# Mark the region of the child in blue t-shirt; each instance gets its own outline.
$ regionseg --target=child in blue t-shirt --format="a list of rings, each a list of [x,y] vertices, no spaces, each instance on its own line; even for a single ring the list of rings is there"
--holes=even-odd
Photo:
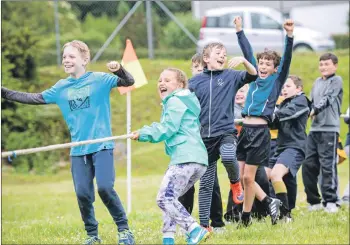
[[[116,75],[99,72],[87,72],[86,67],[90,60],[90,51],[87,45],[81,41],[75,40],[64,45],[62,64],[66,73],[71,75],[64,79],[59,80],[55,85],[41,93],[26,93],[15,91],[2,87],[1,92],[2,98],[26,104],[38,105],[43,104],[58,104],[69,129],[72,142],[97,139],[112,136],[110,108],[110,92],[112,88],[119,86],[130,86],[134,84],[134,79],[116,60],[107,64],[108,69]],[[109,141],[73,147],[71,148],[71,169],[74,185],[79,207],[88,237],[84,244],[102,243],[98,233],[98,223],[95,218],[93,203],[95,201],[93,180],[95,176],[99,195],[109,211],[115,223],[118,227],[119,244],[134,244],[134,237],[129,229],[128,222],[123,206],[114,188],[115,174],[113,154],[114,142]]]

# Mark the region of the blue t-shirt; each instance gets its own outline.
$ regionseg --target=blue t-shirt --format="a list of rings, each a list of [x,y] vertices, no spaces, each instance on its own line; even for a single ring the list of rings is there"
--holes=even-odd
[[[51,104],[57,104],[59,107],[68,126],[71,136],[71,141],[74,142],[108,137],[112,136],[111,124],[110,101],[110,92],[112,88],[117,86],[118,77],[114,75],[101,72],[88,72],[77,79],[70,77],[60,80],[51,88],[41,93],[46,103]],[[103,149],[114,149],[114,141],[107,141],[104,142],[73,147],[72,146],[70,156],[79,156],[97,152]]]

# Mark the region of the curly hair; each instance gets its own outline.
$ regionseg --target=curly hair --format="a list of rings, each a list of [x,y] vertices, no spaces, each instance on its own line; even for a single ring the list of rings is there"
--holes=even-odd
[[[259,62],[260,59],[272,60],[275,68],[276,67],[279,66],[281,58],[281,56],[275,51],[270,50],[266,49],[265,48],[264,52],[258,53],[257,56],[257,61]]]

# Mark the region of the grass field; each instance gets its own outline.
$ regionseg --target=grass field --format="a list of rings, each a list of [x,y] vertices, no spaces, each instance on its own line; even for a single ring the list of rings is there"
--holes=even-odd
[[[73,184],[67,171],[55,176],[28,176],[9,174],[2,174],[2,244],[75,244],[80,243],[85,239],[85,234],[73,188]],[[204,244],[349,244],[349,212],[348,207],[344,207],[336,214],[329,214],[322,211],[311,213],[307,212],[305,197],[299,172],[299,181],[297,207],[293,212],[294,222],[290,224],[279,224],[272,226],[269,219],[265,222],[259,223],[255,222],[249,229],[237,230],[235,224],[226,224],[226,230],[221,234],[215,234]],[[129,217],[130,225],[135,234],[137,244],[161,244],[161,230],[162,222],[160,210],[157,206],[155,201],[162,175],[158,173],[145,176],[134,177],[132,183],[133,200],[132,205],[132,211]],[[95,204],[96,216],[99,222],[99,232],[104,244],[111,244],[116,242],[116,228],[107,210],[96,193],[96,200]],[[126,199],[126,184],[125,175],[118,171],[119,167],[117,164],[117,179],[115,187],[125,205]],[[225,171],[220,163],[219,168],[219,176],[225,208],[226,206],[228,186]],[[349,178],[348,167],[348,161],[339,166],[340,184],[341,194]],[[181,236],[176,236],[177,244],[183,244],[186,240]],[[197,201],[196,200],[194,214],[198,217]],[[167,168],[163,163],[163,171]]]
[[[65,168],[57,174],[40,176],[31,174],[18,174],[3,165],[2,172],[2,244],[72,244],[81,243],[85,237],[85,233],[81,219],[69,171]],[[307,212],[305,196],[299,172],[299,179],[297,208],[293,211],[295,222],[291,224],[279,224],[272,227],[269,220],[265,223],[255,223],[249,229],[237,230],[235,224],[227,224],[224,234],[214,234],[205,244],[343,244],[349,244],[349,212],[348,207],[342,207],[340,212],[336,214],[328,214],[322,211],[311,213]],[[129,216],[130,225],[135,234],[137,244],[161,244],[161,213],[155,202],[156,196],[163,173],[167,166],[168,159],[163,150],[163,144],[145,144],[133,142],[132,147],[133,195],[132,212]],[[170,66],[182,69],[190,76],[190,62],[178,60],[140,60],[150,84],[132,92],[132,130],[136,130],[143,125],[159,120],[160,112],[159,99],[156,92],[156,81],[162,69]],[[300,75],[304,81],[306,95],[310,92],[313,81],[319,76],[318,67],[318,60],[319,54],[294,54],[290,74]],[[96,217],[100,223],[99,230],[104,244],[116,243],[116,228],[109,214],[96,193]],[[114,135],[120,135],[125,134],[125,97],[119,95],[117,91],[113,91],[111,96],[112,110],[112,126]],[[336,52],[339,58],[339,65],[338,74],[343,77],[344,89],[342,112],[349,106],[349,54],[346,50]],[[126,171],[125,158],[116,162],[117,174],[117,180],[115,186],[124,204],[126,200]],[[50,87],[56,81],[65,75],[55,67],[45,67],[40,70],[40,79],[48,82],[46,87]],[[349,163],[347,161],[338,167],[340,178],[340,193],[342,194],[345,186],[349,180]],[[228,188],[227,178],[223,167],[219,165],[219,174],[225,207]],[[105,62],[90,65],[90,70],[106,71]],[[344,141],[347,130],[346,126],[342,121],[340,138]],[[177,244],[186,242],[183,237],[177,237]],[[198,217],[197,201],[193,213]],[[55,106],[49,106],[50,111],[58,111]]]

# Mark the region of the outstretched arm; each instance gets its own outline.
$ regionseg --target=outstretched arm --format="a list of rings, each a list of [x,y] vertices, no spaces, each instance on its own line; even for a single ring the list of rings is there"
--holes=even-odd
[[[7,100],[13,101],[25,104],[38,105],[42,104],[46,104],[46,103],[41,93],[32,93],[20,92],[8,89],[4,87],[1,87],[1,97]]]
[[[236,32],[238,40],[239,45],[242,51],[244,56],[255,68],[257,71],[257,65],[256,60],[254,56],[253,50],[247,38],[246,37],[242,28],[242,19],[240,16],[236,16],[234,20],[234,23],[236,27]]]
[[[293,43],[294,37],[293,39],[294,24],[293,20],[287,19],[284,24],[284,29],[286,30],[287,34],[285,41],[285,47],[283,55],[281,59],[280,64],[277,71],[278,75],[278,79],[280,88],[282,88],[283,85],[288,76],[289,72],[289,70],[292,58],[293,47]]]
[[[125,70],[123,66],[116,61],[112,61],[107,64],[108,69],[115,75],[117,75],[119,78],[117,82],[117,86],[120,87],[125,87],[132,86],[134,83],[135,82],[133,77],[129,72]]]
[[[159,123],[153,123],[149,126],[145,126],[135,133],[138,136],[131,139],[137,139],[142,142],[146,142],[157,143],[168,139],[172,137],[179,130],[181,123],[182,119],[187,108],[178,98],[174,97],[169,99],[166,109],[163,116],[164,120]]]
[[[274,114],[275,114],[276,119],[281,122],[284,121],[291,120],[299,117],[306,112],[310,112],[309,104],[307,99],[303,96],[298,96],[290,102],[287,106],[280,109],[277,109]]]

